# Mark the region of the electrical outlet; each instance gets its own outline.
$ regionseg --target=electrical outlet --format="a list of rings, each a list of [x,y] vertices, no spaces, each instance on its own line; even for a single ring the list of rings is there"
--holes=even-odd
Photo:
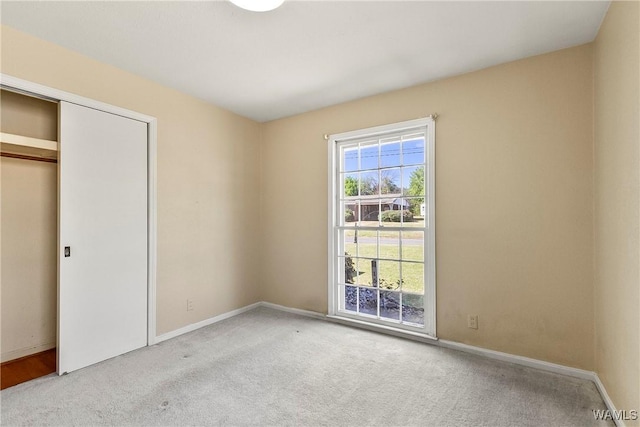
[[[468,315],[468,328],[474,329],[478,329],[478,316],[476,315]]]
[[[193,300],[189,299],[187,299],[187,311],[193,311],[194,309],[194,305]]]

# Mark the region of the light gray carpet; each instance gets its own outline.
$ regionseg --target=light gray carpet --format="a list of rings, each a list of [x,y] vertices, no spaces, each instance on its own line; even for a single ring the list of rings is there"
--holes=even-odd
[[[151,347],[144,348],[61,377],[53,375],[1,391],[1,423],[7,425],[335,425],[505,426],[575,426],[608,425],[594,420],[591,409],[606,409],[593,383],[429,345],[263,308],[260,308]]]

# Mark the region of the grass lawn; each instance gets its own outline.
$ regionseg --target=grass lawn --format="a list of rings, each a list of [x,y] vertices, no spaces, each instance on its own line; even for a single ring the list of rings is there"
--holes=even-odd
[[[378,263],[378,271],[379,279],[387,283],[392,285],[392,290],[401,290],[396,288],[397,283],[400,279],[401,274],[403,282],[402,290],[406,292],[412,292],[422,294],[424,293],[424,267],[422,263],[416,263],[379,260]],[[352,256],[357,273],[355,280],[356,284],[371,286],[372,279],[371,266],[371,260],[359,258],[355,258],[356,250],[356,244],[350,242],[345,248],[347,253]],[[403,246],[403,260],[423,260],[423,246]],[[386,258],[399,259],[398,245],[380,245],[380,258]],[[366,257],[377,258],[376,249],[377,245],[374,243],[359,243],[360,257]],[[400,272],[400,267],[402,263],[402,272]]]

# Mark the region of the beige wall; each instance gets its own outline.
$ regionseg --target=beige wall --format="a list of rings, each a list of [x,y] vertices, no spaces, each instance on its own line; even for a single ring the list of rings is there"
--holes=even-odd
[[[639,2],[612,2],[594,45],[595,129],[595,293],[596,369],[617,409],[640,410],[640,171],[640,66],[639,61],[640,47]]]
[[[263,299],[274,303],[321,312],[327,311],[327,150],[323,135],[422,117],[437,112],[436,155],[437,334],[441,338],[586,369],[593,369],[592,111],[592,54],[590,44],[486,69],[461,76],[385,94],[267,123],[264,128],[262,160]],[[467,314],[479,314],[479,330],[467,329]]]
[[[58,107],[57,103],[47,101],[20,94],[2,90],[0,93],[0,129],[4,132],[35,138],[57,141],[57,129],[58,125],[57,116],[57,111]]]
[[[258,255],[257,234],[260,124],[176,91],[2,25],[1,71],[10,75],[153,116],[158,119],[158,230],[157,331],[161,334],[258,301]],[[194,299],[194,311],[187,311],[186,299]]]
[[[2,247],[1,260],[2,265],[1,276],[1,360],[5,361],[55,347],[56,340],[57,274],[57,164],[7,158],[0,158],[1,178],[1,243]]]

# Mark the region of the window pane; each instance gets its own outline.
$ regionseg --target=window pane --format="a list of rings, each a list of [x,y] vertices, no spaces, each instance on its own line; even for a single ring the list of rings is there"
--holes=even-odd
[[[405,196],[425,196],[425,170],[424,166],[410,166],[402,168],[402,178],[403,192]]]
[[[341,305],[341,309],[355,312],[357,309],[357,287],[353,286],[340,286],[339,288]]]
[[[359,288],[359,306],[360,313],[363,313],[372,315],[377,316],[378,293],[376,288]]]
[[[358,230],[357,244],[358,246],[358,256],[368,258],[378,258],[377,232],[370,230]]]
[[[361,209],[361,221],[363,226],[378,226],[379,220],[380,203],[380,199],[376,198],[370,198],[364,199],[360,201]]]
[[[400,226],[400,222],[402,222],[403,211],[406,217],[409,207],[408,202],[402,198],[391,198],[389,199],[381,199],[381,213],[380,220],[384,225],[393,226]]]
[[[347,173],[342,175],[342,179],[343,185],[342,184],[343,192],[341,198],[355,197],[359,195],[358,191],[359,183],[359,173]]]
[[[418,294],[424,294],[424,264],[420,263],[402,262],[402,290],[406,292],[410,292]]]
[[[417,138],[403,141],[402,145],[403,165],[420,164],[425,163],[425,150],[424,152],[425,142],[424,137]]]
[[[401,290],[400,269],[400,263],[393,261],[382,261],[382,260],[378,262],[378,271],[379,285],[381,290],[393,290],[397,291]]]
[[[400,154],[401,150],[401,143],[398,138],[391,139],[381,140],[380,151],[380,168],[399,166],[401,165],[401,158]]]
[[[409,261],[423,261],[424,257],[424,232],[420,230],[409,230],[405,231],[402,231],[402,259]]]
[[[427,209],[425,197],[418,197],[416,198],[411,198],[407,200],[409,204],[410,208],[409,208],[414,218],[414,221],[423,220],[426,218],[426,213]]]
[[[341,213],[342,211],[343,216],[339,218],[339,223],[345,226],[355,227],[359,216],[359,205],[357,201],[345,201],[341,203],[342,208]]]
[[[357,246],[355,242],[356,238],[356,234],[357,230],[353,229],[347,229],[342,232],[343,234],[343,238],[341,241],[342,245],[342,252],[345,252],[342,255],[358,256],[357,251]]]
[[[357,171],[358,169],[358,146],[352,146],[350,147],[344,147],[342,150],[342,161],[341,163],[342,167],[342,171],[346,172]]]
[[[389,259],[395,259],[399,260],[399,232],[395,231],[389,231],[383,230],[379,232],[380,239],[379,242],[380,258]]]
[[[386,319],[399,320],[400,294],[401,293],[385,291],[380,291],[380,317]]]
[[[346,256],[345,258],[340,257],[341,263],[340,272],[343,273],[343,277],[341,278],[340,283],[352,284],[355,283],[355,278],[357,273],[354,261],[354,258],[350,256]]]
[[[360,172],[360,196],[375,196],[379,195],[379,176],[378,171],[371,171],[367,172]]]
[[[406,210],[402,218],[402,226],[409,228],[424,228],[425,224],[423,217],[419,215],[422,211],[424,202],[424,198],[403,198],[403,204]],[[417,212],[418,214],[413,213]]]
[[[376,263],[375,260],[363,259],[357,258],[357,264],[356,283],[362,286],[372,287],[374,282],[372,272],[372,262]]]
[[[370,143],[362,143],[360,147],[360,169],[362,170],[377,169],[378,167],[379,147],[377,141]]]
[[[424,325],[424,298],[422,295],[418,295],[403,293],[402,296],[402,321],[405,322],[412,323],[420,325]]]
[[[393,169],[385,169],[380,171],[380,191],[382,195],[401,195],[402,191],[401,184],[401,168],[395,168]]]

